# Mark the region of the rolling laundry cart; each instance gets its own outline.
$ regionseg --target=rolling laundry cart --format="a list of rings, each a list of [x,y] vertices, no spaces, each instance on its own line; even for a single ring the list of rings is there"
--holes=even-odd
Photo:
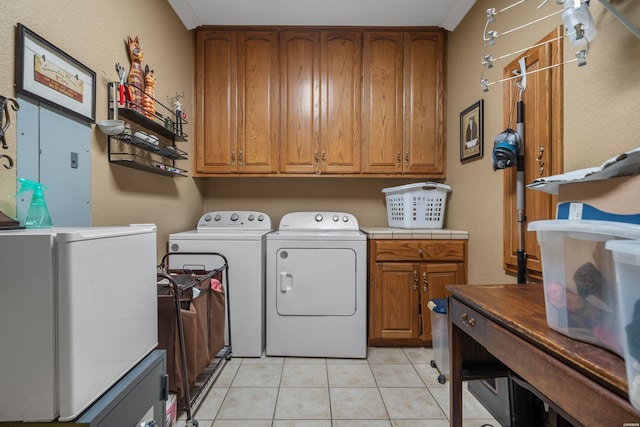
[[[227,303],[229,296],[229,267],[226,257],[220,253],[212,252],[203,253],[169,252],[162,258],[157,275],[158,301],[158,347],[167,350],[167,371],[169,375],[169,390],[177,393],[180,410],[186,411],[186,426],[199,426],[192,414],[227,362],[232,356],[230,335],[225,345],[225,324],[229,325],[229,311]],[[212,270],[203,270],[169,269],[169,261],[170,257],[180,257],[194,255],[209,256],[220,260],[220,265]]]

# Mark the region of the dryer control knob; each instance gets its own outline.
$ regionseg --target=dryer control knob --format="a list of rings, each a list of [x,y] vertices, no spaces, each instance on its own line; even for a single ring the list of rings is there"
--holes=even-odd
[[[258,221],[260,221],[260,222],[264,220],[264,215],[259,215],[258,217]]]
[[[233,221],[237,221],[239,219],[239,215],[237,213],[233,213],[230,218],[232,222]]]
[[[253,221],[255,218],[255,216],[251,214],[251,215],[248,216],[248,220],[251,221]]]
[[[317,222],[321,222],[323,219],[323,215],[321,214],[316,214],[315,217],[315,221]]]
[[[220,221],[222,218],[220,214],[217,214],[214,219],[216,221]],[[209,215],[209,218],[205,220],[208,221],[211,219]]]
[[[207,214],[204,218],[204,221],[208,222],[209,221],[212,219],[211,215]]]
[[[332,218],[332,219],[334,222],[338,222],[339,221],[339,217],[338,215],[334,215]]]
[[[349,217],[347,216],[343,216],[342,220],[343,222],[347,222],[349,221]]]

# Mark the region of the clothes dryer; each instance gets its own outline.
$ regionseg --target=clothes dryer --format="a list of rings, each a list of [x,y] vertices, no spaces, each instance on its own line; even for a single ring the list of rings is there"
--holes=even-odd
[[[272,356],[332,357],[343,358],[365,358],[367,348],[366,325],[367,314],[366,281],[366,237],[359,229],[357,219],[351,214],[339,212],[294,212],[285,215],[280,222],[279,230],[267,236],[267,272],[266,319],[267,323],[266,354]]]
[[[228,307],[230,320],[229,331],[226,341],[230,345],[233,355],[239,357],[261,357],[265,347],[265,236],[272,231],[271,220],[266,213],[251,211],[217,211],[203,214],[194,230],[169,235],[169,248],[171,252],[219,252],[227,258],[229,269]],[[170,268],[187,269],[214,269],[216,265],[207,265],[213,261],[210,256],[193,255],[171,256]]]

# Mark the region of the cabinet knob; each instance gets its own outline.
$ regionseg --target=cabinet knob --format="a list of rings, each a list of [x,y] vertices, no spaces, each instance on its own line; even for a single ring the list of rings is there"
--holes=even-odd
[[[461,317],[464,324],[471,327],[475,326],[476,322],[474,318],[468,316],[467,313],[462,313]]]
[[[422,249],[418,249],[418,253],[421,257],[423,254],[423,250]]]
[[[399,150],[397,153],[397,164],[399,168],[401,165],[401,153]]]
[[[417,290],[418,288],[418,273],[415,269],[413,272],[413,290]]]
[[[405,165],[408,166],[409,166],[409,152],[407,152],[409,151],[405,152]]]
[[[424,271],[422,276],[423,284],[423,292],[428,292],[428,288],[427,273],[425,272]]]
[[[236,159],[235,150],[231,150],[231,165],[234,166],[235,164]]]

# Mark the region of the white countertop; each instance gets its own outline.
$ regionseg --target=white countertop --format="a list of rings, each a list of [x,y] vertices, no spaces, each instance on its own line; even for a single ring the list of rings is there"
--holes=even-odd
[[[409,229],[382,227],[361,227],[361,231],[367,235],[369,239],[440,239],[463,240],[468,240],[468,231],[445,229]]]

